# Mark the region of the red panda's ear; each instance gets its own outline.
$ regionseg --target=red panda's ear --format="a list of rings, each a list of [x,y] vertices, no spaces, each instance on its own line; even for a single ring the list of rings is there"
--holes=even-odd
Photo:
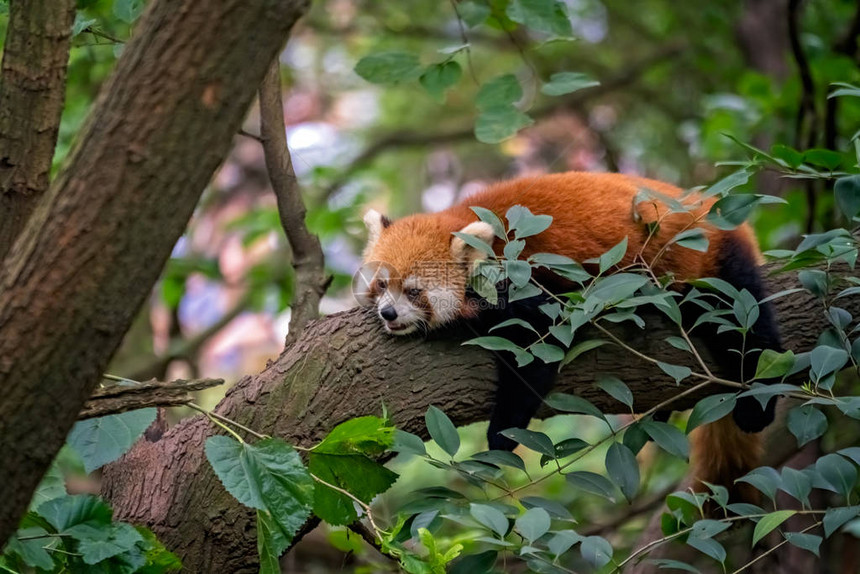
[[[480,250],[470,246],[459,237],[454,236],[451,242],[451,253],[454,259],[463,262],[471,263],[485,258],[486,254]],[[482,221],[478,221],[470,224],[461,229],[460,233],[466,234],[474,236],[489,245],[493,245],[494,236],[494,232],[491,225]]]
[[[386,216],[371,208],[364,216],[363,220],[368,230],[368,240],[367,245],[365,248],[365,253],[369,253],[377,242],[384,228],[388,227],[392,223]]]

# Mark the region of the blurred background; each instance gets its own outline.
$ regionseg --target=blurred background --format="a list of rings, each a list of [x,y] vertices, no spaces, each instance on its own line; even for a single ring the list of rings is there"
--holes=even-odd
[[[475,6],[497,11],[506,1],[475,2],[314,0],[310,14],[297,25],[281,57],[286,129],[294,166],[308,210],[307,225],[322,241],[328,271],[334,278],[320,309],[329,314],[355,306],[349,287],[365,239],[361,216],[369,206],[395,217],[417,211],[438,211],[490,182],[519,175],[574,170],[635,172],[688,187],[706,184],[729,172],[718,163],[746,158],[746,151],[725,134],[767,150],[777,141],[799,148],[850,149],[860,123],[860,107],[848,98],[826,98],[832,82],[858,82],[858,3],[854,0],[723,0],[715,2],[677,2],[669,0],[565,0],[573,39],[540,36],[514,24],[474,13]],[[199,404],[214,407],[230,384],[263,368],[284,346],[293,283],[290,252],[279,221],[263,158],[257,109],[253,107],[231,153],[212,182],[162,276],[110,368],[113,373],[138,380],[204,376],[225,378],[228,385],[200,393]],[[66,103],[55,166],[59,167],[146,4],[141,0],[79,0]],[[764,250],[793,244],[805,231],[830,228],[836,217],[831,193],[764,173],[749,184],[750,189],[785,197],[787,205],[767,205],[752,219]],[[649,466],[639,515],[626,510],[624,528],[614,529],[616,511],[604,501],[571,492],[562,481],[545,481],[537,494],[559,501],[573,516],[604,534],[631,540],[647,520],[661,492],[673,485],[684,469],[680,461],[666,457]],[[419,55],[424,64],[455,58],[464,70],[455,87],[432,95],[416,81],[381,86],[368,82],[353,71],[358,61],[369,53],[402,49]],[[515,74],[525,92],[518,105],[535,123],[498,144],[479,143],[474,134],[477,85],[501,74]],[[343,530],[319,530],[304,540],[283,566],[289,572],[382,571],[391,567]],[[457,479],[401,457],[391,464],[402,476],[392,492],[377,503],[382,517],[412,490]],[[599,84],[557,98],[540,93],[539,85],[557,71],[578,71]],[[464,446],[483,449],[484,428],[462,428]],[[98,490],[93,478],[75,477],[75,490]],[[170,423],[192,413],[176,408],[168,413]],[[551,419],[540,428],[557,439]]]

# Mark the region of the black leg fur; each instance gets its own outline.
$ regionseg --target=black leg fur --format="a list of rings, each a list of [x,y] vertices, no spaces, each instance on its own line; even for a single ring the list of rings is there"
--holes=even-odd
[[[490,449],[512,451],[518,444],[498,433],[509,428],[526,428],[554,383],[558,364],[547,364],[538,359],[522,367],[518,367],[514,356],[507,352],[499,352],[496,357],[498,376],[498,387],[495,407],[491,417],[488,432],[488,444]],[[492,327],[510,318],[519,318],[534,326],[538,332],[544,333],[551,324],[550,320],[538,307],[550,300],[545,295],[511,303],[502,300],[496,308],[482,312],[480,319],[480,331],[484,334]],[[492,335],[503,337],[522,347],[526,347],[538,338],[534,333],[522,327],[514,326],[493,331]]]
[[[747,336],[746,349],[760,349],[747,354],[741,369],[740,354],[729,349],[740,349],[742,345],[742,337],[736,332],[717,334],[715,326],[708,335],[709,349],[718,365],[722,366],[728,376],[748,380],[755,375],[760,350],[769,349],[781,352],[782,348],[775,314],[771,304],[759,304],[759,318]],[[722,243],[718,261],[719,267],[718,277],[726,281],[739,290],[746,289],[759,301],[766,296],[763,283],[753,251],[742,239],[734,235],[729,235]],[[746,397],[738,400],[733,415],[736,424],[745,432],[760,432],[774,420],[776,399],[772,398],[764,409],[755,397]],[[760,381],[766,383],[779,381]]]

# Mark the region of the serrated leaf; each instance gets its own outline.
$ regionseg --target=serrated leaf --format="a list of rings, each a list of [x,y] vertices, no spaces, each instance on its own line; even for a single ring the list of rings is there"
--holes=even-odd
[[[106,526],[111,523],[112,511],[106,503],[94,495],[69,495],[47,501],[38,507],[38,514],[59,532],[63,532],[76,525],[85,523],[95,526]]]
[[[782,524],[786,520],[797,513],[793,510],[783,510],[767,514],[757,523],[753,533],[752,546],[754,546],[765,536]]]
[[[556,0],[512,0],[507,7],[506,14],[513,21],[538,31],[562,37],[572,37],[572,27],[563,3]]]
[[[548,96],[558,96],[563,95],[587,88],[599,86],[600,82],[593,79],[586,74],[573,72],[559,72],[551,75],[550,80],[541,87],[541,93]]]
[[[314,496],[314,484],[298,453],[283,440],[275,438],[264,439],[255,444],[240,443],[231,437],[221,435],[208,438],[205,444],[205,452],[210,464],[227,491],[245,506],[268,512],[286,539],[291,540],[310,514]]]
[[[92,565],[125,552],[134,548],[137,543],[144,539],[132,525],[124,523],[114,523],[105,528],[104,534],[93,536],[78,537],[77,551],[81,554],[82,560],[87,564]]]
[[[256,511],[257,523],[257,546],[260,563],[260,574],[280,574],[281,570],[279,558],[289,545],[288,541],[277,524],[269,513],[259,509]]]
[[[614,442],[608,449],[605,460],[605,465],[609,476],[612,480],[621,490],[628,502],[632,501],[639,489],[640,475],[638,463],[634,454],[629,448],[619,442]]]
[[[357,74],[368,82],[379,84],[394,84],[419,78],[422,70],[418,56],[413,53],[398,51],[388,51],[371,54],[360,59],[354,69]]]
[[[369,455],[380,455],[393,445],[395,428],[383,418],[372,416],[365,416],[352,419],[338,425],[313,449],[314,452],[332,454],[350,454],[357,453]]]
[[[34,526],[20,529],[9,538],[3,550],[3,554],[10,553],[19,557],[28,566],[50,572],[55,570],[55,565],[51,555],[46,549],[46,541],[50,534],[43,528]],[[14,574],[18,571],[4,568],[4,571]],[[34,538],[32,537],[46,537],[44,538]]]
[[[75,423],[67,439],[70,446],[81,456],[86,472],[91,472],[119,458],[130,448],[155,419],[157,412],[155,408],[146,408],[108,416],[88,419]]]
[[[451,457],[455,456],[460,446],[460,440],[459,435],[455,426],[443,411],[431,405],[428,409],[425,415],[425,420],[428,431],[431,437]]]
[[[308,466],[311,474],[331,485],[341,488],[365,503],[369,503],[376,495],[386,491],[395,481],[398,475],[373,460],[361,454],[345,455],[335,455],[310,452]],[[349,497],[323,484],[317,484],[313,495],[313,510],[315,515],[331,525],[344,525],[352,523],[358,518],[353,500]]]

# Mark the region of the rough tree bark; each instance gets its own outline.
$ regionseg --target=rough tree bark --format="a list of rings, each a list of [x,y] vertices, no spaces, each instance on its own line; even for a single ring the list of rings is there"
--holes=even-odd
[[[493,401],[495,369],[491,354],[459,345],[468,332],[444,332],[425,338],[392,338],[384,334],[376,317],[360,308],[312,322],[296,343],[258,375],[246,377],[230,390],[215,411],[252,428],[308,447],[335,425],[352,417],[380,413],[384,402],[398,427],[426,437],[423,415],[429,405],[441,407],[458,426],[487,419]],[[121,519],[150,526],[167,546],[179,554],[190,571],[256,572],[254,514],[243,508],[226,492],[205,461],[202,442],[215,431],[204,417],[194,417],[174,426],[157,442],[139,442],[124,458],[104,470],[103,492]],[[577,359],[575,368],[563,369],[557,389],[586,397],[605,412],[622,412],[624,407],[591,384],[599,373],[613,373],[626,382],[634,393],[637,409],[643,411],[678,394],[679,389],[662,371],[615,348],[604,346]],[[827,323],[818,303],[799,293],[778,300],[777,305],[789,348],[810,349]],[[687,355],[663,342],[674,331],[656,317],[647,330],[619,329],[618,336],[637,349],[672,363],[691,364]],[[780,275],[769,280],[772,293],[796,284],[793,275]],[[674,405],[678,409],[690,407],[699,396],[693,395]],[[860,313],[860,297],[850,301],[852,314]],[[539,416],[554,414],[545,409]]]
[[[83,130],[67,166],[39,204],[0,268],[0,446],[7,471],[0,487],[0,544],[15,529],[32,493],[59,448],[144,299],[148,295],[208,180],[227,152],[266,69],[282,47],[293,24],[307,9],[308,0],[157,0],[151,3]]]
[[[9,22],[4,46],[0,84],[0,223],[0,261],[2,261],[42,194],[49,187],[49,176],[64,102],[66,74],[75,9],[75,0],[13,0],[10,4]]]

